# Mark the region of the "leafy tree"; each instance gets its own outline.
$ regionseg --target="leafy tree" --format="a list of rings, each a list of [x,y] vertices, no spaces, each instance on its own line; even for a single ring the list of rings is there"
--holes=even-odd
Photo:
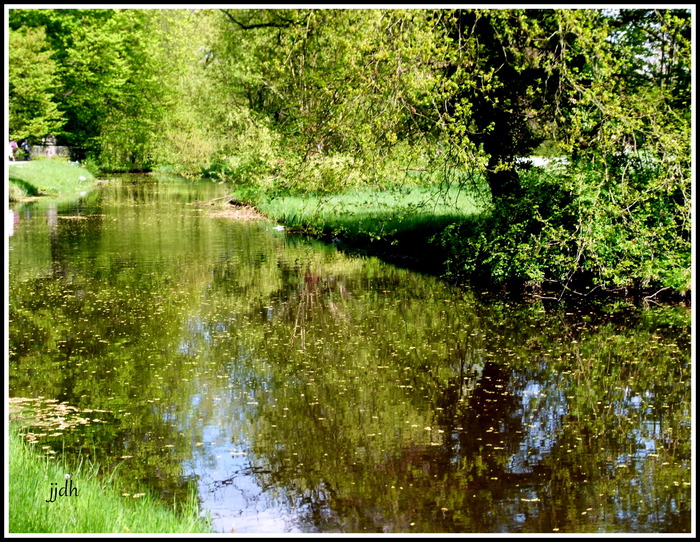
[[[594,10],[505,11],[456,15],[456,22],[468,21],[470,45],[458,59],[474,58],[482,63],[461,79],[447,72],[455,91],[446,111],[455,134],[464,133],[488,153],[488,179],[494,199],[494,211],[479,224],[452,229],[445,234],[458,256],[454,261],[455,267],[499,282],[528,281],[537,286],[552,281],[565,291],[576,285],[610,290],[631,288],[688,290],[690,283],[690,128],[687,94],[690,74],[689,19],[686,12],[657,11],[630,15]],[[554,139],[571,161],[569,169],[522,175],[515,159],[527,155],[544,136]]]
[[[362,170],[365,178],[374,179],[397,149],[409,147],[403,154],[404,166],[419,155],[414,146],[426,138],[414,104],[428,95],[433,84],[432,65],[432,24],[428,12],[421,10],[310,10],[223,10],[221,33],[214,53],[216,74],[228,87],[229,104],[250,109],[257,124],[271,126],[282,138],[286,153],[283,164],[291,166],[279,174],[298,186],[300,179],[306,179],[313,189],[346,189],[349,180],[342,170]],[[315,175],[321,176],[317,183],[309,180]]]
[[[200,177],[203,169],[221,153],[226,139],[226,115],[236,110],[224,102],[224,95],[216,88],[211,67],[211,44],[217,12],[210,10],[171,10],[156,10],[152,23],[156,42],[151,46],[150,59],[154,67],[154,84],[163,87],[162,113],[152,128],[149,153],[153,166],[169,167],[179,174]]]
[[[10,115],[9,130],[10,138],[14,140],[28,139],[37,141],[46,136],[58,133],[65,121],[56,101],[55,96],[58,84],[57,77],[57,67],[47,43],[44,29],[40,27],[10,31],[9,70],[9,109]]]
[[[67,51],[66,85],[73,91],[65,98],[72,113],[72,133],[77,143],[100,152],[101,161],[116,168],[142,168],[149,164],[148,147],[157,121],[163,114],[163,97],[167,89],[159,83],[153,52],[157,43],[157,36],[153,33],[152,22],[154,15],[148,10],[114,10],[109,18],[88,18],[73,36],[73,44]]]
[[[607,289],[636,287],[688,291],[690,286],[690,173],[691,165],[689,100],[690,70],[690,19],[687,10],[634,10],[633,14],[615,13],[596,14],[594,26],[581,17],[577,20],[564,10],[560,16],[576,36],[568,54],[582,57],[586,61],[580,72],[564,72],[565,83],[577,93],[575,107],[570,108],[561,132],[574,160],[574,175],[563,183],[575,197],[577,222],[569,230],[570,237],[552,234],[549,241],[566,243],[572,248],[566,274],[568,281],[576,272],[592,276],[593,283]]]
[[[58,65],[57,73],[61,89],[56,98],[66,117],[63,138],[65,143],[76,146],[97,157],[106,165],[115,168],[142,167],[148,163],[148,142],[154,131],[155,122],[163,115],[163,97],[167,89],[161,85],[157,77],[157,65],[153,62],[158,37],[154,21],[159,14],[151,10],[74,9],[40,10],[23,9],[10,12],[10,25],[12,29],[45,27],[47,32],[46,40],[51,46]]]

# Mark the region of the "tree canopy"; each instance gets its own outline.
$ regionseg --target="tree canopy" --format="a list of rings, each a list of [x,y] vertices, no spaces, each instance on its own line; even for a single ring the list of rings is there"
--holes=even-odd
[[[42,137],[61,128],[65,120],[55,100],[57,81],[57,66],[46,41],[44,29],[40,27],[10,31],[10,67],[9,76],[10,98],[9,102],[10,120],[9,133],[12,140],[21,140],[32,136]]]

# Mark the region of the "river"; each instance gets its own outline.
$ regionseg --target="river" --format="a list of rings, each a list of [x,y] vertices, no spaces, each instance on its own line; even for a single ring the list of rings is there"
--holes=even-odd
[[[209,216],[207,208],[191,204],[225,195],[226,186],[148,175],[124,175],[75,201],[46,200],[16,206],[9,246],[9,394],[13,401],[32,406],[40,416],[27,435],[49,454],[94,458],[107,473],[117,468],[126,499],[147,490],[171,505],[195,490],[217,533],[686,533],[691,531],[691,388],[690,311],[687,307],[631,306],[621,304],[567,306],[496,298],[369,258],[345,255],[333,246],[289,234],[264,220],[241,221]]]

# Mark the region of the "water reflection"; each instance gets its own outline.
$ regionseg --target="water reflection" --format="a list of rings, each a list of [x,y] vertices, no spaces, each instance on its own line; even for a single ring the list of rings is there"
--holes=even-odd
[[[23,220],[10,242],[10,395],[17,397],[43,397],[63,402],[91,422],[72,424],[59,435],[37,426],[34,437],[59,452],[91,454],[106,470],[118,466],[128,494],[148,489],[172,504],[195,488],[217,531],[258,532],[688,532],[690,528],[690,373],[689,316],[686,309],[586,311],[493,301],[486,304],[470,293],[372,259],[349,258],[328,247],[276,232],[273,224],[211,218],[189,203],[221,196],[225,187],[134,176],[108,185],[74,205],[33,205],[16,210]]]
[[[8,238],[14,236],[14,231],[16,226],[19,221],[19,216],[13,210],[9,209],[7,212],[6,221],[6,232]]]

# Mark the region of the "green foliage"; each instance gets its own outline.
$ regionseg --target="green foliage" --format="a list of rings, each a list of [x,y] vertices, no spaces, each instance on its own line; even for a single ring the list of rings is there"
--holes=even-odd
[[[49,48],[44,29],[39,27],[10,30],[9,73],[9,135],[11,140],[19,141],[25,139],[37,141],[46,136],[58,133],[66,121],[56,102],[56,96],[59,86],[57,74],[57,65]]]
[[[551,279],[561,274],[565,266],[564,252],[566,247],[556,243],[550,243],[549,236],[554,228],[568,228],[573,221],[570,195],[552,176],[539,171],[525,174],[519,195],[487,210],[481,215],[448,225],[438,238],[449,254],[447,275],[455,280],[474,279],[488,283],[541,284],[546,279]]]
[[[690,128],[687,105],[683,99],[689,76],[688,20],[686,12],[636,12],[624,15],[605,15],[587,10],[556,10],[549,14],[565,32],[558,37],[557,60],[549,67],[559,83],[556,123],[549,127],[559,146],[570,154],[571,163],[567,170],[549,173],[539,170],[525,174],[513,167],[501,177],[496,169],[490,177],[495,209],[477,223],[452,226],[441,239],[457,254],[450,263],[453,274],[477,275],[491,281],[556,286],[561,293],[575,286],[584,290],[669,289],[686,294],[690,287]],[[673,51],[657,60],[639,51]],[[515,43],[519,48],[527,44],[521,40]]]
[[[54,87],[63,89],[53,96],[65,119],[60,132],[54,129],[49,132],[59,135],[61,143],[74,146],[84,156],[88,153],[106,169],[142,169],[150,164],[150,145],[171,90],[159,79],[160,65],[154,51],[158,51],[157,11],[132,9],[69,9],[47,10],[16,9],[10,11],[10,29],[14,33],[46,31],[46,43],[50,44],[51,53],[23,53],[21,47],[12,46],[13,56],[10,61],[12,85],[23,79],[14,73],[21,68],[20,59],[41,66],[48,66],[46,59],[50,54],[55,63],[55,79],[50,86],[44,82],[44,93]],[[19,122],[15,113],[11,112],[12,122]],[[25,92],[18,86],[17,95]]]
[[[409,145],[425,138],[414,117],[417,113],[412,104],[419,96],[426,100],[433,77],[430,68],[433,40],[429,39],[431,29],[428,12],[399,10],[259,10],[223,11],[221,33],[216,45],[214,71],[230,97],[225,102],[250,109],[269,121],[282,137],[281,144],[292,159],[285,159],[283,176],[287,183],[300,184],[309,183],[311,190],[323,189],[334,176],[336,189],[356,183],[356,174],[349,174],[348,165],[368,179],[374,179],[399,140]],[[421,155],[419,151],[412,154],[412,160]]]
[[[455,274],[474,272],[495,282],[556,283],[560,289],[588,282],[587,288],[689,288],[691,134],[690,113],[691,19],[688,9],[220,9],[192,10],[88,9],[10,10],[10,132],[35,137],[61,129],[64,141],[82,148],[92,162],[104,170],[166,169],[190,178],[209,177],[242,189],[250,196],[341,194],[351,189],[423,184],[457,185],[477,196],[484,178],[489,187],[491,210],[483,217],[449,227],[440,239],[455,250],[450,266]],[[571,169],[535,180],[520,164],[534,152],[567,159]],[[21,80],[24,92],[14,90]]]
[[[436,112],[446,128],[447,134],[457,146],[468,148],[481,159],[476,149],[482,152],[487,165],[488,181],[494,198],[500,198],[519,188],[515,169],[515,158],[526,156],[545,139],[553,113],[561,101],[556,66],[559,59],[554,37],[560,32],[555,10],[485,9],[449,10],[441,20],[446,42],[444,74],[436,93],[438,103],[444,104]]]
[[[75,144],[95,150],[102,167],[109,170],[142,169],[150,165],[149,142],[163,113],[164,100],[168,90],[158,78],[153,52],[158,47],[157,36],[153,31],[153,15],[147,10],[109,10],[109,16],[102,19],[88,18],[72,36],[73,42],[67,52],[66,84],[74,90],[67,99],[69,108],[74,114],[71,131]]]
[[[494,208],[485,216],[459,224],[450,225],[440,237],[441,242],[453,256],[449,262],[449,273],[455,278],[474,278],[499,283],[520,283],[529,282],[530,286],[557,288],[563,293],[568,289],[590,290],[600,288],[606,291],[642,289],[648,291],[667,289],[682,293],[690,290],[690,230],[678,203],[677,195],[657,186],[659,177],[658,164],[647,158],[634,160],[624,157],[625,183],[614,182],[621,177],[612,173],[607,179],[594,164],[580,165],[565,172],[534,170],[523,176],[520,197]]]

